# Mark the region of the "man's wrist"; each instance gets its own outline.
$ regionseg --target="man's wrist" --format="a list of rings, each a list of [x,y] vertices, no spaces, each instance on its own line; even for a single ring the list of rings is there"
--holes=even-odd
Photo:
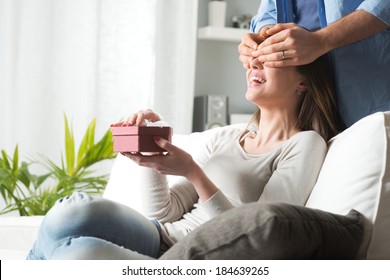
[[[318,57],[326,53],[331,51],[334,48],[332,43],[331,36],[330,37],[326,29],[326,28],[313,32],[317,38],[315,39],[319,42],[318,45],[317,52],[318,50]]]

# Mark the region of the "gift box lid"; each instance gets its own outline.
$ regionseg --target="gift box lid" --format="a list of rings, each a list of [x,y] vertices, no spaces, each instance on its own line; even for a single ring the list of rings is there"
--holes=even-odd
[[[154,135],[152,136],[162,135],[171,136],[172,134],[172,128],[167,126],[161,126],[163,127],[155,126],[115,126],[111,125],[111,129],[113,136],[137,135]]]

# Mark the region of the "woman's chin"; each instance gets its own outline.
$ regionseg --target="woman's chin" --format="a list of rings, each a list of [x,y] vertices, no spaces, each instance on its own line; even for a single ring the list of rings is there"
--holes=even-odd
[[[258,99],[258,92],[256,92],[252,91],[254,90],[248,89],[245,95],[245,97],[248,101],[253,102],[257,97]]]

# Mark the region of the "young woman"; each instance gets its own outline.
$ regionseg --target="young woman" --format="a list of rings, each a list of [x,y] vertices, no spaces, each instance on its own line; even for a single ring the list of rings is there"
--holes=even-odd
[[[147,218],[127,207],[114,202],[80,193],[59,200],[43,221],[38,238],[28,257],[30,259],[140,259],[157,258],[172,245],[208,220],[231,208],[250,202],[277,201],[301,205],[305,203],[314,185],[327,150],[326,140],[336,134],[336,107],[333,94],[332,81],[326,57],[321,57],[312,63],[301,67],[266,68],[257,60],[253,60],[247,72],[247,86],[246,99],[259,106],[251,122],[257,129],[243,129],[237,126],[229,126],[218,129],[213,137],[196,160],[187,153],[163,139],[156,138],[155,142],[168,152],[163,155],[145,156],[138,154],[125,154],[129,158],[144,167],[144,186],[142,192],[144,205],[148,214]],[[144,121],[159,121],[159,116],[150,109],[131,116],[124,122],[117,125],[139,125]],[[182,176],[182,180],[169,187],[165,174]]]

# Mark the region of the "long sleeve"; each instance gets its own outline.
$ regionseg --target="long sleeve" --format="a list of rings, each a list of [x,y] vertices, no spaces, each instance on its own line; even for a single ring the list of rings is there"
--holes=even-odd
[[[302,205],[306,200],[316,180],[327,149],[326,143],[318,133],[311,131],[299,133],[292,137],[279,147],[267,153],[259,155],[248,154],[243,150],[239,140],[244,128],[229,126],[217,130],[214,136],[197,159],[199,164],[209,178],[217,187],[218,191],[206,201],[200,202],[192,186],[181,183],[168,190],[165,177],[157,174],[153,184],[148,184],[151,188],[149,193],[157,196],[148,202],[150,211],[162,222],[162,231],[165,240],[173,243],[181,238],[211,218],[240,205],[253,202],[270,200],[290,202]],[[263,193],[265,198],[260,198]]]
[[[377,17],[389,26],[390,26],[390,1],[378,0],[373,0],[345,1],[324,0],[326,17],[328,25],[353,12],[357,10],[362,10],[367,12]]]
[[[170,186],[166,176],[162,175],[151,169],[147,168],[141,168],[140,175],[143,186],[141,188],[141,195],[143,202],[144,211],[149,218],[158,220],[162,223],[171,223],[180,220],[184,214],[192,211],[195,206],[199,201],[199,197],[193,185],[186,178],[180,177]],[[215,133],[205,145],[202,149],[199,150],[198,154],[195,158],[196,163],[202,168],[206,165],[213,153],[216,144],[219,140],[219,136]],[[220,209],[220,211],[224,211],[232,207],[228,199],[225,198],[222,193],[218,192],[206,202],[202,204],[205,208],[209,208],[212,213],[214,209]],[[222,129],[215,129],[216,132]]]
[[[390,1],[376,0],[364,0],[357,9],[358,10],[363,10],[372,14],[380,19],[389,26],[390,26]]]
[[[242,152],[240,148],[235,150],[222,141],[221,138],[229,138],[222,134],[219,137],[218,146],[209,148],[216,153],[210,160],[209,164],[205,165],[211,177],[217,184],[219,191],[207,201],[206,200],[202,206],[210,217],[214,217],[245,202],[249,202],[257,197],[259,202],[266,201],[275,201],[295,204],[300,205],[304,205],[310,194],[315,184],[327,152],[327,145],[323,138],[317,133],[313,131],[299,133],[284,145],[280,149],[260,157],[246,155],[242,156]],[[220,146],[229,147],[218,152]],[[233,162],[229,163],[235,157],[238,167]],[[226,171],[221,173],[222,170]]]
[[[304,205],[310,194],[315,184],[320,171],[327,152],[327,146],[325,141],[318,135],[313,132],[311,136],[316,136],[312,137],[301,138],[301,141],[295,143],[284,150],[274,164],[274,171],[266,185],[262,194],[258,202],[270,201],[275,202],[282,202],[300,205]]]
[[[143,186],[141,188],[141,195],[143,202],[144,211],[149,218],[158,220],[163,223],[177,221],[186,213],[190,211],[198,200],[198,196],[194,188],[190,182],[184,178],[180,178],[171,186],[168,185],[167,175],[162,175],[151,169],[147,168],[141,168],[141,178]]]
[[[250,31],[253,33],[258,33],[262,27],[266,26],[267,25],[276,24],[277,22],[277,16],[276,5],[275,0],[262,0],[260,4],[260,6],[257,15],[254,16],[251,21]]]
[[[211,198],[203,203],[202,206],[206,211],[209,217],[212,218],[232,208],[234,208],[233,204],[228,200],[221,190],[218,190],[218,192],[214,194]]]

